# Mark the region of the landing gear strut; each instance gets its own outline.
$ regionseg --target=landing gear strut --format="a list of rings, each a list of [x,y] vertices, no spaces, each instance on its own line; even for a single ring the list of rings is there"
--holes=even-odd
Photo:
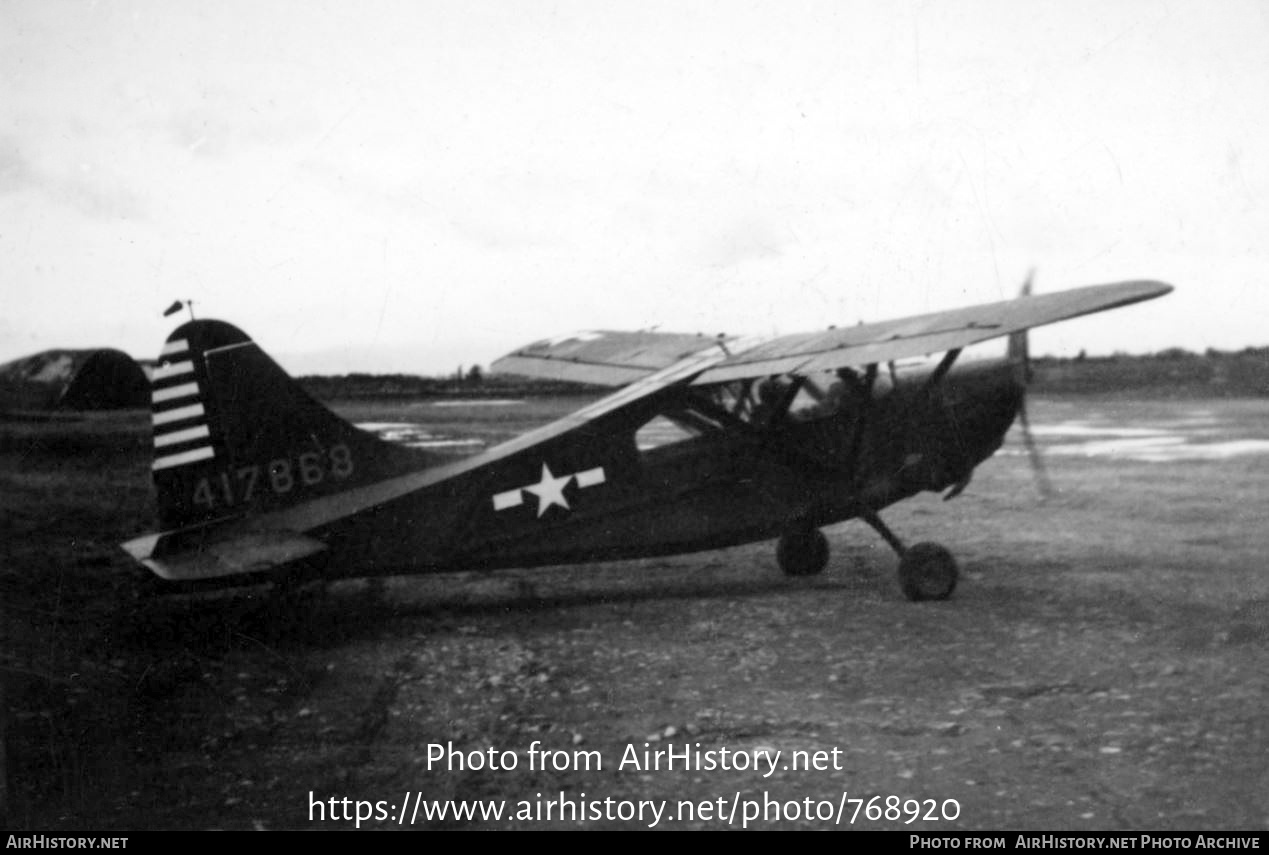
[[[782,571],[789,576],[807,576],[819,574],[826,566],[829,554],[827,539],[821,531],[811,526],[801,526],[789,530],[779,538],[777,549],[777,561]]]
[[[859,516],[879,533],[896,552],[900,559],[898,571],[900,586],[905,596],[911,601],[944,600],[951,596],[957,584],[959,572],[955,559],[944,546],[931,542],[924,542],[908,547],[890,530],[875,512],[865,508]]]

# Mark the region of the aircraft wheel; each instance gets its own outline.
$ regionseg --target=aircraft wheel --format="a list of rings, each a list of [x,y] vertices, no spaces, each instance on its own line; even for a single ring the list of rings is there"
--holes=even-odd
[[[958,578],[958,568],[955,559],[947,549],[937,543],[923,542],[908,548],[900,560],[899,569],[900,585],[906,597],[912,601],[943,600],[951,596],[956,586]]]
[[[790,576],[808,576],[820,573],[826,566],[829,555],[829,549],[826,537],[820,530],[812,528],[789,531],[780,538],[777,547],[777,561],[784,574]]]

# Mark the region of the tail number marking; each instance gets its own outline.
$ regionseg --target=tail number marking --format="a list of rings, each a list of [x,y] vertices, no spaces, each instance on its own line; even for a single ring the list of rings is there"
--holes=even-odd
[[[275,495],[285,495],[298,487],[314,487],[328,480],[344,480],[352,475],[355,467],[350,449],[345,444],[337,444],[322,452],[303,452],[296,458],[281,458],[272,460],[266,465],[252,464],[200,478],[195,485],[192,498],[194,503],[207,509],[248,503],[263,489]]]

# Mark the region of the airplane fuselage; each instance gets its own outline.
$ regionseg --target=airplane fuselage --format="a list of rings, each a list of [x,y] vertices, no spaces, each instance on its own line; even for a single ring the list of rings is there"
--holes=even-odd
[[[716,429],[656,447],[640,448],[640,429],[660,413],[685,406],[680,389],[570,435],[567,442],[537,444],[487,467],[411,492],[309,532],[329,547],[320,557],[321,576],[364,575],[368,566],[387,574],[506,568],[642,557],[717,548],[776,537],[794,525],[822,526],[877,510],[924,490],[943,490],[961,482],[998,449],[1021,404],[1023,391],[1014,364],[995,362],[960,365],[939,382],[930,385],[928,370],[889,378],[826,414],[787,413],[771,423],[751,423],[748,429]]]

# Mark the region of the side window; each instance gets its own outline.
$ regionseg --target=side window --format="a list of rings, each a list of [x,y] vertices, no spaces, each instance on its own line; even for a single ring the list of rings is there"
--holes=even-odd
[[[641,454],[653,449],[680,443],[700,435],[699,431],[679,422],[662,415],[658,415],[640,428],[635,435],[636,446]]]

